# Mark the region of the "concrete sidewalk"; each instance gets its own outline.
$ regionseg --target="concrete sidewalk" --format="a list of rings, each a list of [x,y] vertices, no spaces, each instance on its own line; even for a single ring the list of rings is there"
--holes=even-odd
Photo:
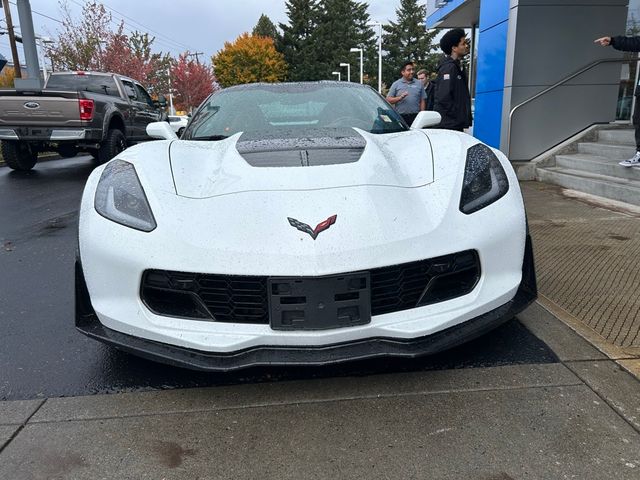
[[[634,361],[636,317],[631,313],[636,297],[629,295],[626,310],[607,300],[620,292],[620,277],[633,284],[637,263],[625,254],[635,247],[615,248],[606,242],[637,243],[635,214],[596,207],[585,199],[572,199],[555,187],[524,183],[523,187],[536,251],[541,299],[518,317],[522,324],[550,347],[557,358],[555,363],[518,365],[264,383],[220,387],[0,402],[0,480],[167,479],[248,479],[405,478],[498,480],[521,479],[638,479],[640,471],[640,382],[619,365]],[[593,317],[584,314],[587,303],[602,313]],[[621,275],[614,280],[606,274],[613,267]],[[598,322],[611,326],[597,331]],[[595,244],[612,247],[597,250]],[[611,254],[617,263],[608,263]]]
[[[522,187],[533,241],[538,281],[540,303],[609,356],[640,378],[640,208],[587,195],[538,182],[523,182]]]

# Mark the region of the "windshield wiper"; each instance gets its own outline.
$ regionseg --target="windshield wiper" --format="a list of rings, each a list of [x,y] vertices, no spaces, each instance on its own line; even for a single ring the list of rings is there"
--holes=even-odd
[[[223,140],[230,137],[227,135],[209,135],[211,136],[194,137],[187,139],[189,140],[202,141],[210,141]]]

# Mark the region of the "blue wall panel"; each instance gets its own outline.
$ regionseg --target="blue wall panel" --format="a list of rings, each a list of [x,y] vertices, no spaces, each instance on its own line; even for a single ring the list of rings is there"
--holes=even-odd
[[[476,76],[476,92],[486,92],[504,89],[504,83],[506,56],[508,25],[506,20],[490,29],[480,33],[478,43],[478,52]]]
[[[482,0],[480,8],[480,18],[478,42],[478,51],[476,75],[476,94],[475,101],[474,136],[493,147],[499,148],[502,116],[502,109],[507,42],[509,7],[509,0]]]
[[[473,135],[477,138],[489,145],[498,148],[500,144],[503,90],[493,92],[477,93],[475,99],[475,116],[473,130]]]
[[[479,26],[481,31],[488,29],[498,24],[508,20],[510,0],[484,0],[481,2],[480,17],[480,22]]]

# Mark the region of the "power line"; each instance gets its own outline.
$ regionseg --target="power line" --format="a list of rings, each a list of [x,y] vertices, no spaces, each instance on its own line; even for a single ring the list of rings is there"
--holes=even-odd
[[[168,40],[176,44],[177,45],[190,50],[190,47],[167,36],[154,30],[132,18],[127,16],[111,7],[103,2],[102,2],[105,6],[105,7],[118,14],[128,19],[146,29],[150,32],[154,33],[158,36],[163,37]]]
[[[164,46],[171,50],[176,48],[176,46],[169,43],[161,39],[154,37],[153,41],[161,46]],[[124,32],[132,36],[135,32],[140,32],[140,30],[135,29],[135,27],[130,25],[124,21],[123,23],[127,28],[123,29]],[[116,19],[111,19],[111,23],[117,27],[121,26]],[[141,32],[144,33],[149,33],[147,32]]]
[[[61,24],[63,24],[63,22],[62,21],[58,19],[42,13],[35,10],[31,9],[32,13],[34,13],[41,16],[49,19]],[[15,6],[17,6],[17,4],[15,2],[9,1],[9,3]]]
[[[199,65],[199,55],[204,55],[204,52],[196,52],[198,51],[191,53],[187,53],[186,57],[191,57],[195,56],[196,57],[196,61]]]
[[[139,30],[139,27],[132,25],[123,18],[126,18],[146,29],[144,32],[148,34],[154,33],[155,40],[159,43],[162,43],[166,46],[172,49],[175,48],[185,49],[189,50],[189,46],[176,41],[171,38],[156,31],[111,7],[103,2],[99,2],[105,7],[115,13],[122,17],[118,17],[112,14],[112,18],[111,22],[118,27],[119,23],[114,20],[120,20],[125,25],[129,27],[129,34]],[[70,0],[75,4],[83,8],[86,5],[74,0]]]

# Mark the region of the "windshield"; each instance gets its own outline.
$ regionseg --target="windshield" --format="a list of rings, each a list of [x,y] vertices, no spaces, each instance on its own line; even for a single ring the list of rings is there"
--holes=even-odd
[[[77,74],[52,74],[49,79],[46,85],[46,89],[55,89],[78,90],[86,91],[120,97],[120,94],[112,76],[104,75],[85,74],[81,75]]]
[[[369,87],[349,86],[328,82],[323,83],[275,84],[255,84],[223,90],[213,95],[203,103],[194,116],[189,127],[182,138],[188,140],[220,140],[240,132],[275,137],[282,135],[289,137],[305,137],[310,130],[317,131],[321,129],[333,130],[348,127],[356,127],[371,133],[379,134],[405,131],[409,127],[385,100]]]

